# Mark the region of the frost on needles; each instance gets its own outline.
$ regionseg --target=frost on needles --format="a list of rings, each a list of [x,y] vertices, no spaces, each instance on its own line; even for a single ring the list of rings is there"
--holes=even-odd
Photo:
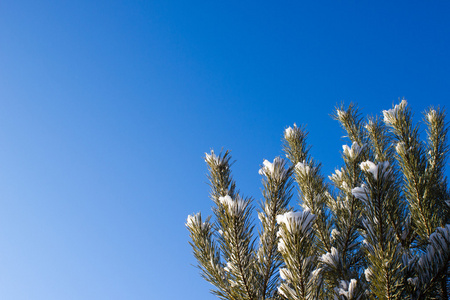
[[[287,160],[277,157],[272,161],[264,160],[259,171],[263,183],[262,199],[257,207],[258,224],[253,223],[254,204],[252,198],[241,196],[231,175],[230,152],[205,154],[211,190],[210,197],[213,202],[213,217],[202,218],[201,212],[187,217],[186,225],[190,234],[192,249],[202,276],[214,286],[212,292],[221,299],[244,299],[249,300],[272,299],[412,299],[449,299],[450,221],[450,198],[445,172],[448,150],[447,138],[448,130],[444,109],[431,108],[424,112],[423,122],[426,127],[427,140],[421,140],[419,125],[414,123],[406,99],[382,113],[382,117],[363,119],[355,105],[338,107],[334,115],[348,137],[350,142],[342,147],[342,166],[327,178],[321,172],[321,165],[310,156],[306,141],[307,133],[304,127],[293,126],[286,129],[283,136],[283,148]],[[296,208],[289,205],[295,192],[299,204]]]

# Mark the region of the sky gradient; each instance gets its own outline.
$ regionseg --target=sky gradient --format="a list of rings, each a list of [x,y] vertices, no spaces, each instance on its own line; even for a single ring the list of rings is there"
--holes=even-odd
[[[200,277],[188,241],[188,233],[184,225],[187,215],[200,211],[205,215],[211,214],[204,153],[211,150],[230,149],[234,160],[233,171],[238,187],[244,195],[261,199],[261,176],[257,173],[263,161],[280,155],[283,130],[294,123],[307,126],[312,157],[324,164],[323,171],[326,176],[341,164],[340,155],[342,144],[349,144],[338,124],[330,116],[337,104],[358,102],[363,114],[377,115],[404,96],[420,121],[422,111],[431,105],[450,106],[450,1],[380,1],[373,3],[350,1],[134,1],[6,1],[0,4],[0,299],[32,300],[87,299],[215,299],[208,291],[211,286]]]

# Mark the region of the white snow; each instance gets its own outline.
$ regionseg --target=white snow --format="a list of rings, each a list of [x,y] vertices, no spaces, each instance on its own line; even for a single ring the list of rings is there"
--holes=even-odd
[[[331,250],[331,252],[328,252],[322,255],[318,260],[324,263],[327,264],[336,268],[339,267],[339,260],[340,262],[338,250],[334,247],[332,247]]]
[[[333,228],[331,232],[331,236],[332,240],[336,240],[336,239],[340,234],[340,232],[335,228]]]
[[[357,280],[355,279],[351,279],[349,284],[345,281],[341,281],[341,286],[339,290],[339,294],[344,296],[348,299],[353,299],[356,291]]]
[[[427,113],[426,118],[429,123],[432,123],[436,120],[437,114],[436,110],[432,109]]]
[[[336,182],[340,182],[342,179],[343,172],[343,168],[341,168],[341,170],[336,169],[334,173],[330,176],[328,178],[333,181]]]
[[[347,146],[349,145],[344,145],[342,146],[344,155],[351,159],[356,159],[354,158],[358,157],[365,145],[361,146],[359,146],[357,142],[353,142],[351,147]]]
[[[291,277],[290,271],[286,268],[280,268],[279,273],[280,273],[280,277],[284,280],[288,280],[289,277]]]
[[[284,133],[285,139],[290,139],[294,134],[294,129],[291,127],[287,127],[289,128],[286,128]]]
[[[298,162],[295,167],[296,170],[301,173],[305,175],[309,174],[311,169],[311,167],[307,165],[305,161],[301,162]]]
[[[289,299],[291,296],[289,295],[295,295],[295,291],[288,285],[284,283],[282,283],[278,288],[278,293],[285,297]],[[287,290],[289,294],[286,294],[284,290]]]
[[[450,250],[450,224],[448,224],[444,227],[437,228],[435,232],[430,235],[429,240],[429,244],[427,247],[427,252],[421,256],[418,261],[417,265],[420,271],[419,273],[419,281],[424,282],[430,280],[432,272],[434,266],[444,265],[447,261],[449,256]]]
[[[245,204],[243,200],[242,200],[238,195],[234,201],[229,195],[227,195],[223,197],[219,197],[219,201],[223,206],[227,208],[228,212],[233,215],[239,215],[242,211],[244,208]]]
[[[219,196],[219,201],[222,205],[227,206],[233,206],[233,202],[232,198],[228,195],[220,197]]]
[[[186,223],[186,226],[190,227],[191,226],[198,222],[200,218],[200,212],[196,213],[198,214],[190,215],[188,215]]]
[[[318,268],[311,272],[310,278],[314,281],[317,282],[321,280],[322,278],[322,269],[320,268]]]
[[[281,215],[277,215],[276,220],[278,224],[285,224],[287,229],[290,233],[295,233],[293,232],[298,231],[305,233],[312,228],[312,222],[315,218],[315,215],[310,213],[310,209],[306,209],[299,212],[287,212]]]
[[[370,267],[368,267],[364,272],[366,280],[369,282],[371,281],[372,271]]]
[[[397,153],[400,154],[405,152],[405,146],[404,142],[400,142],[396,144],[395,148]]]
[[[379,162],[375,165],[376,164],[368,160],[361,163],[360,162],[360,167],[362,171],[368,172],[372,174],[375,180],[379,179],[378,178],[378,173],[380,173],[383,177],[384,179],[389,173],[388,169],[389,167],[389,162],[387,161],[383,162]]]
[[[207,162],[212,161],[216,164],[219,164],[220,162],[219,157],[216,155],[215,154],[213,150],[212,149],[210,154],[206,153],[205,154],[205,161]]]
[[[265,218],[264,214],[262,212],[258,212],[258,219],[260,220],[261,224]]]
[[[279,252],[285,252],[286,249],[286,245],[284,239],[280,238],[278,243],[278,247],[277,247]]]
[[[352,195],[357,198],[365,202],[368,200],[369,195],[369,191],[368,187],[364,184],[363,183],[360,187],[356,187],[352,189]]]
[[[227,264],[225,268],[224,266],[224,270],[228,272],[230,272],[233,268],[233,266],[231,262],[227,262]]]
[[[267,171],[269,174],[273,174],[274,170],[274,164],[269,162],[268,160],[264,160],[263,165],[263,167],[259,170],[259,174],[261,175],[265,175]],[[274,163],[275,161],[278,158],[275,158]]]
[[[394,108],[387,110],[383,110],[383,112],[384,122],[389,125],[393,125],[396,121],[398,117],[400,111],[402,111],[406,108],[407,104],[407,102],[406,100],[402,100],[400,104],[394,106]]]
[[[268,177],[276,178],[278,179],[283,178],[287,175],[287,171],[284,167],[284,160],[279,157],[276,157],[272,163],[267,160],[264,160],[263,165],[263,167],[259,170],[259,174]]]
[[[336,110],[338,118],[341,120],[347,116],[347,113],[345,111],[338,109],[337,108],[337,112]]]
[[[375,179],[377,179],[378,173],[378,167],[373,162],[369,161],[364,161],[366,162],[362,162],[360,165],[361,170],[371,173]]]

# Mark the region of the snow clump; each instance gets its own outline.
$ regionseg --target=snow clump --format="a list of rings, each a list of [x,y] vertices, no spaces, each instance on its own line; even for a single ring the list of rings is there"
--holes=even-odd
[[[344,155],[349,158],[352,159],[354,159],[359,156],[359,155],[365,146],[366,145],[360,146],[357,142],[353,142],[351,147],[347,146],[349,145],[344,145],[342,146]]]
[[[219,201],[228,211],[231,215],[238,215],[243,211],[245,207],[245,202],[238,195],[234,201],[229,195],[227,195],[223,197],[219,197]]]
[[[368,172],[372,174],[375,180],[379,179],[378,178],[378,173],[380,172],[385,177],[390,173],[388,172],[387,171],[389,166],[389,162],[387,161],[383,162],[379,162],[376,166],[374,162],[369,161],[365,161],[360,164],[360,167],[362,171]]]
[[[259,174],[262,175],[276,179],[285,179],[288,173],[288,170],[284,167],[285,163],[285,161],[279,157],[276,157],[272,163],[267,160],[264,160],[263,165],[263,167],[259,170]]]
[[[395,105],[394,108],[387,110],[383,110],[383,114],[384,120],[385,123],[392,126],[394,124],[395,124],[399,116],[399,113],[405,109],[407,105],[407,101],[406,100],[402,100],[400,104]]]

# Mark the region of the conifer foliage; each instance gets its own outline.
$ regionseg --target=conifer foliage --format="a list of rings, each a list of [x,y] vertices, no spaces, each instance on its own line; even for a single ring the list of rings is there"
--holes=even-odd
[[[260,170],[263,186],[263,199],[257,208],[259,223],[255,230],[252,217],[254,206],[252,199],[244,197],[238,192],[231,174],[230,152],[217,154],[213,151],[204,157],[208,167],[214,218],[202,218],[201,213],[188,216],[186,224],[190,234],[192,249],[202,276],[214,286],[212,292],[222,299],[241,299],[245,300],[284,299],[306,300],[319,299],[446,299],[450,297],[449,275],[450,271],[450,198],[445,172],[448,150],[447,140],[448,132],[444,110],[431,108],[424,113],[424,123],[426,127],[426,140],[421,140],[420,126],[412,122],[412,112],[404,99],[390,110],[383,111],[382,117],[363,119],[354,105],[337,108],[334,115],[350,140],[351,145],[344,145],[342,151],[343,165],[326,179],[321,172],[321,165],[310,156],[306,129],[295,125],[284,130],[283,146],[287,160],[277,157],[272,162],[265,160]],[[298,192],[299,209],[289,206],[295,188]]]

